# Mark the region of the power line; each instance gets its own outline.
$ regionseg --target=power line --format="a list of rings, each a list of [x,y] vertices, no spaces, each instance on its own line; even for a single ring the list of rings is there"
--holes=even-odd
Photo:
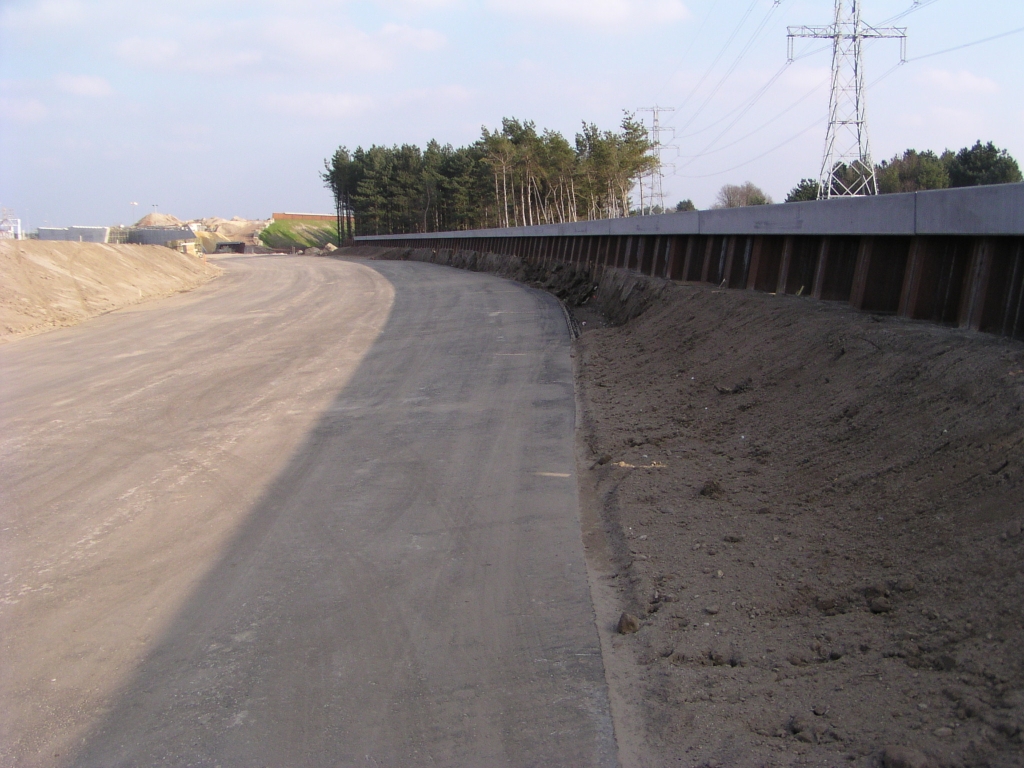
[[[727,173],[750,164],[768,155],[795,140],[827,120],[823,117],[818,119],[801,131],[761,154],[744,162],[727,169],[710,174],[694,175],[684,175],[680,174],[680,178],[708,178]]]
[[[914,0],[913,4],[907,9],[879,23],[884,26],[892,23],[914,12],[930,5],[938,0]]]
[[[773,0],[773,4],[746,44],[736,57],[726,72],[707,96],[702,104],[679,130],[684,130],[691,125],[707,106],[739,65],[751,48],[777,8],[783,0]]]
[[[802,96],[771,118],[742,136],[727,144],[712,150],[702,152],[696,155],[686,156],[695,160],[705,156],[718,153],[730,148],[742,142],[761,131],[781,118],[789,114],[793,109],[816,93],[828,80],[822,80]]]
[[[687,49],[679,58],[676,63],[672,68],[672,73],[668,75],[656,92],[659,93],[663,91],[668,82],[676,72],[683,62],[687,59],[699,40],[701,33],[717,7],[722,0],[716,0],[710,7],[707,14],[694,34]]]
[[[817,119],[796,134],[774,146],[770,149],[744,162],[727,169],[708,174],[693,175],[676,174],[681,178],[697,179],[702,178],[709,178],[731,172],[757,161],[785,146],[824,122],[826,118],[822,117]],[[870,88],[875,86],[894,72],[901,66],[901,62],[871,82],[868,87]],[[789,110],[810,96],[820,85],[820,84],[802,98],[790,106]],[[788,108],[764,125],[762,128],[788,112]]]
[[[964,49],[1006,37],[1024,32],[1024,26],[1016,29],[1002,33],[997,34],[983,39],[960,45],[950,48],[926,54],[908,59],[908,63]]]
[[[706,70],[696,85],[690,92],[678,108],[680,112],[689,102],[689,101],[698,91],[733,41],[760,0],[753,0],[752,2],[727,40]]]

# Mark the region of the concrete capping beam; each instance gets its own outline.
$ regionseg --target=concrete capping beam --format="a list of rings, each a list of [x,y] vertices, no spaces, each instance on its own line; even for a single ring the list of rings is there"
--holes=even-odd
[[[659,235],[853,235],[863,236],[966,235],[1024,235],[1024,183],[861,197],[836,198],[829,200],[664,214],[541,226],[400,235],[359,236],[356,241],[546,237]]]
[[[836,198],[829,200],[700,211],[700,234],[715,235],[755,235],[759,234],[798,235],[913,235],[915,223],[915,194],[910,193],[884,196]]]
[[[917,203],[915,230],[917,235],[1024,235],[1024,183],[1010,184],[925,191],[916,193]]]

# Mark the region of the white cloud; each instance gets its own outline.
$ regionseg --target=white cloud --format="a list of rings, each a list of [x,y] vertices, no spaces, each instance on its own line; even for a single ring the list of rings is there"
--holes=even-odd
[[[0,7],[0,27],[21,31],[50,28],[80,24],[89,18],[88,10],[80,0],[44,0],[40,2],[31,2],[18,5],[11,3],[4,3],[4,7]]]
[[[187,44],[171,36],[159,38],[131,37],[124,40],[117,47],[118,54],[131,64],[152,69],[203,73],[220,76],[245,72],[259,76],[300,75],[305,79],[332,79],[340,72],[370,72],[390,70],[405,54],[437,51],[446,44],[446,37],[433,30],[389,23],[371,33],[352,27],[327,24],[316,25],[298,17],[279,17],[239,22],[217,27],[194,25],[180,40],[188,40]]]
[[[679,0],[489,0],[489,7],[514,15],[570,22],[581,25],[606,26],[677,22],[689,18],[690,14],[686,6]]]
[[[186,47],[174,40],[133,37],[122,41],[117,48],[118,54],[131,64],[144,67],[218,75],[227,75],[259,63],[263,58],[262,54],[255,50],[221,48],[211,45],[198,44]]]
[[[422,11],[424,10],[431,11],[454,7],[461,4],[461,0],[379,0],[377,4],[390,9]]]
[[[42,103],[35,99],[27,99],[4,97],[0,97],[0,115],[19,123],[33,123],[41,121],[47,117],[49,113],[48,109]]]
[[[400,107],[415,103],[428,102],[435,105],[441,104],[448,105],[464,103],[470,100],[472,94],[470,90],[460,85],[450,85],[437,88],[430,88],[414,89],[397,94],[392,101],[392,106]]]
[[[114,91],[108,81],[100,77],[84,75],[60,75],[55,78],[57,86],[61,91],[77,96],[89,98],[100,98],[112,95]]]
[[[173,62],[180,57],[180,46],[174,41],[137,37],[132,37],[122,41],[117,47],[118,54],[132,64],[139,65],[161,67]]]
[[[954,72],[943,70],[933,69],[922,73],[921,78],[925,83],[947,93],[968,94],[980,94],[995,93],[999,91],[999,86],[989,78],[975,75],[965,70]]]
[[[382,28],[381,35],[390,44],[421,52],[432,52],[443,48],[447,39],[441,34],[431,29],[418,29],[402,25],[388,24]]]
[[[367,96],[339,93],[324,93],[304,92],[304,93],[270,94],[264,98],[263,104],[266,109],[294,117],[305,117],[316,119],[337,120],[354,117],[364,113],[373,106],[373,100]]]

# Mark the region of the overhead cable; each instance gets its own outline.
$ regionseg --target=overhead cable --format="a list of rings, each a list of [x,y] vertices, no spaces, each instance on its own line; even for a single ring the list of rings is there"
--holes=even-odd
[[[744,47],[739,53],[729,68],[707,96],[702,104],[690,117],[679,130],[684,130],[691,125],[707,106],[739,65],[754,44],[780,4],[781,0],[775,1]]]
[[[677,109],[677,113],[683,109],[697,92],[714,69],[745,23],[757,5],[760,0],[754,0],[748,8],[719,52],[705,71],[698,82]]]
[[[983,39],[960,45],[950,48],[926,54],[908,59],[908,62],[912,62],[975,46],[1009,36],[1024,32],[1024,27],[1019,28],[991,36]]]
[[[727,169],[708,174],[695,175],[673,174],[679,177],[692,179],[709,178],[731,172],[761,159],[794,141],[827,120],[825,116],[816,120],[797,133],[762,153],[744,162]],[[898,64],[870,83],[868,87],[872,87],[876,85],[902,65]],[[807,94],[799,102],[811,95]]]

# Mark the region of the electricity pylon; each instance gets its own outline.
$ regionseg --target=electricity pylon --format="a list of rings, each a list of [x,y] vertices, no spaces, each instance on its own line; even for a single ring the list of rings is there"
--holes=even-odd
[[[652,144],[651,148],[655,163],[648,176],[640,179],[641,204],[640,208],[642,214],[646,206],[653,210],[655,206],[660,206],[663,211],[665,207],[663,187],[663,172],[662,151],[664,146],[661,140],[662,133],[674,133],[674,129],[662,127],[660,123],[660,113],[665,112],[671,112],[675,109],[656,106],[648,108],[640,108],[639,112],[652,112],[652,124],[649,134]],[[645,178],[650,178],[646,188],[647,193],[645,202]]]
[[[906,28],[876,28],[862,22],[860,0],[835,0],[834,23],[826,26],[800,26],[788,28],[789,61],[793,61],[793,47],[796,38],[819,38],[833,40],[832,74],[828,129],[819,180],[819,198],[877,194],[877,186],[866,121],[866,89],[863,59],[863,40],[874,38],[895,38],[901,40],[901,61],[906,61]]]

